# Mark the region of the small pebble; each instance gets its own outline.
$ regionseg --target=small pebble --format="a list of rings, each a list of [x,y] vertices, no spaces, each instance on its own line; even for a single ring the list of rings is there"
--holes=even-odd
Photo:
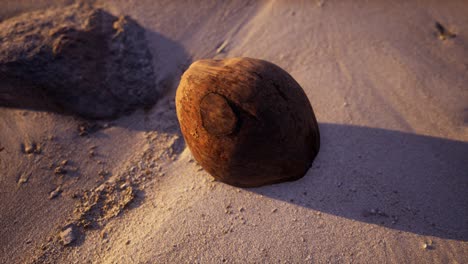
[[[41,153],[41,149],[40,145],[33,142],[34,143],[28,144],[22,144],[22,149],[25,154],[39,154]]]
[[[55,198],[62,192],[61,187],[62,186],[59,186],[49,194],[49,199],[53,199]]]
[[[100,170],[98,173],[99,176],[104,177],[111,175],[110,174],[108,171],[104,170]]]
[[[61,166],[59,166],[55,168],[54,173],[58,175],[62,175],[67,173],[67,171]]]
[[[108,233],[104,230],[102,230],[100,234],[100,237],[103,239],[107,239],[108,237]]]
[[[18,181],[18,185],[20,185],[24,183],[27,183],[29,179],[30,175],[31,177],[31,172],[30,174],[26,174],[26,175],[24,174],[20,177]]]
[[[62,242],[64,246],[66,246],[72,243],[76,238],[74,232],[74,230],[72,226],[69,226],[69,227],[62,231],[59,235]]]
[[[433,245],[433,244],[432,240],[428,240],[430,241],[423,243],[422,248],[426,250],[429,250],[434,248]]]
[[[33,149],[32,146],[25,146],[24,148],[24,152],[27,154],[29,154],[33,153]]]

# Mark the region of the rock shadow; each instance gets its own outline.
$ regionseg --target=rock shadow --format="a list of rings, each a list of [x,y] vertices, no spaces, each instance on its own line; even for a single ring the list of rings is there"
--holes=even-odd
[[[69,114],[89,119],[113,119],[130,113],[137,109],[149,109],[164,96],[178,77],[182,74],[180,65],[189,62],[183,47],[155,32],[145,29],[130,17],[124,16],[116,17],[104,10],[94,8],[88,5],[73,5],[62,9],[53,9],[39,14],[37,20],[26,20],[24,15],[15,17],[0,24],[0,28],[7,28],[4,33],[0,34],[2,51],[0,55],[0,106],[34,110],[48,111],[63,114]],[[69,20],[70,15],[77,19]]]

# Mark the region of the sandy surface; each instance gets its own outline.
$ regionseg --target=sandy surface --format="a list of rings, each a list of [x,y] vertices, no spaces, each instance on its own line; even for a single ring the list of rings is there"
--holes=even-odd
[[[80,118],[35,110],[0,107],[0,263],[36,262],[55,263],[419,263],[468,263],[468,15],[468,4],[464,1],[337,1],[220,1],[123,1],[96,1],[110,13],[130,15],[145,27],[158,78],[170,90],[151,111],[139,111],[116,120],[93,122],[85,126]],[[202,58],[219,58],[245,56],[268,60],[284,68],[301,84],[313,106],[321,129],[322,147],[317,159],[305,177],[295,182],[250,189],[235,188],[215,181],[194,161],[181,136],[176,119],[173,97],[181,74],[192,61]],[[77,211],[83,210],[86,192],[127,201],[120,191],[102,192],[115,185],[115,190],[125,190],[127,181],[132,187],[132,200],[122,208],[94,206],[98,213],[89,229],[77,228],[75,241],[67,248],[60,245],[58,235],[67,224],[77,221]],[[26,11],[65,4],[71,1],[3,1],[0,5],[1,19]],[[440,39],[435,26],[436,21],[455,34],[456,38]],[[40,153],[24,154],[21,146],[40,145]],[[56,174],[54,169],[67,159],[66,174]],[[89,134],[80,137],[78,129],[94,125]],[[61,192],[51,200],[49,194],[59,186]]]

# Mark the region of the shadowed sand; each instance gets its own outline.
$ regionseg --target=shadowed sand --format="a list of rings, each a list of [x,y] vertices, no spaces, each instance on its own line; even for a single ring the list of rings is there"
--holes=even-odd
[[[305,177],[287,186],[276,185],[252,190],[256,193],[304,207],[339,216],[417,234],[464,241],[468,241],[467,219],[468,211],[468,199],[466,192],[468,185],[468,164],[465,160],[468,156],[468,143],[464,142],[382,129],[334,124],[319,124],[324,144],[319,156]]]

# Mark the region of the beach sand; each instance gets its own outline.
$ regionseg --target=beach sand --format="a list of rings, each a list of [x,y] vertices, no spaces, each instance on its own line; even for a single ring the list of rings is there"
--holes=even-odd
[[[390,263],[468,263],[468,3],[464,1],[183,1],[97,1],[93,3],[116,15],[129,15],[145,28],[149,47],[153,55],[158,85],[167,85],[167,92],[151,110],[141,110],[114,120],[91,121],[38,109],[0,107],[0,263]],[[271,61],[289,72],[304,89],[315,111],[321,134],[321,150],[308,173],[298,181],[256,188],[237,188],[216,181],[196,163],[184,143],[175,114],[174,95],[181,75],[191,62],[204,58],[223,58],[250,57]],[[0,2],[0,20],[28,11],[66,5],[74,1],[19,1]],[[62,247],[60,232],[72,226],[74,242]],[[444,38],[437,29],[436,22],[457,36]],[[88,229],[78,226],[84,215],[90,220]],[[33,151],[24,151],[30,145]]]

